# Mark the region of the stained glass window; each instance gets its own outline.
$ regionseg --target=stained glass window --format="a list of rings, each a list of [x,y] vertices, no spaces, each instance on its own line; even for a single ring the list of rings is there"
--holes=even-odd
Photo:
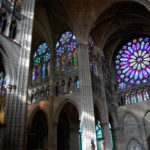
[[[77,43],[75,35],[72,32],[68,31],[63,34],[62,35],[59,39],[56,44],[56,56],[55,69],[55,73],[58,74],[62,73],[63,74],[64,72],[68,72],[68,73],[73,71],[73,70],[77,69],[78,64],[77,47]]]
[[[50,90],[48,85],[46,91],[46,97],[48,98],[50,94]]]
[[[102,128],[99,120],[96,125],[96,130],[97,144],[97,149],[99,150],[103,150],[104,148],[104,143],[101,142],[102,138],[103,140]],[[79,132],[79,149],[82,150],[82,134],[81,125],[80,123]],[[114,144],[113,141],[112,130],[110,122],[109,124],[109,130],[111,138],[111,143],[113,149]]]
[[[13,5],[13,0],[3,0],[3,3],[10,7],[14,6]]]
[[[149,99],[149,95],[147,90],[144,90],[143,93],[144,101],[150,100]]]
[[[56,74],[59,74],[60,72],[60,61],[58,57],[56,60]]]
[[[42,81],[43,81],[47,80],[50,75],[50,58],[51,60],[50,50],[47,43],[43,43],[41,44],[40,44],[36,52],[34,53],[33,58],[34,65],[32,71],[32,84],[39,83]]]
[[[136,103],[136,98],[134,93],[131,93],[131,102],[132,104]]]
[[[70,51],[67,57],[67,69],[69,73],[72,69],[72,55]]]
[[[81,125],[80,123],[79,132],[79,150],[82,150],[82,134]]]
[[[64,55],[62,56],[61,67],[61,72],[65,72],[66,70],[66,56]]]
[[[128,94],[126,94],[125,97],[125,101],[126,105],[130,104],[130,99]]]
[[[78,64],[78,60],[77,51],[76,49],[73,54],[73,63],[75,68],[77,68]]]
[[[37,69],[37,71],[36,78],[38,84],[41,80],[41,65],[39,65]]]
[[[33,68],[32,75],[32,81],[35,81],[36,79],[36,68]]]
[[[56,96],[60,95],[61,90],[60,92],[60,86],[58,81],[56,84]]]
[[[101,144],[100,139],[104,138],[103,137],[102,132],[102,128],[100,124],[100,121],[98,121],[96,125],[96,132],[97,140],[97,144],[98,150],[101,150],[102,142]]]
[[[69,92],[70,91],[73,90],[74,84],[71,78],[69,78],[68,87]]]
[[[147,101],[150,100],[149,97],[149,93],[147,89],[140,89],[137,91],[133,91],[135,90],[131,91],[131,94],[130,92],[125,94],[124,100],[125,100],[124,104],[121,105],[127,104],[126,105],[130,104],[134,104],[139,103],[143,101]]]
[[[42,67],[42,79],[44,80],[46,76],[46,64],[43,64]]]
[[[50,71],[50,65],[51,65],[49,61],[47,64],[47,74],[49,77],[51,72]]]
[[[6,84],[6,78],[4,73],[2,72],[0,72],[0,124],[2,124],[4,120],[4,112],[5,104],[6,96],[5,98],[6,92],[5,88]]]
[[[142,96],[142,92],[140,91],[138,91],[137,96],[137,100],[138,102],[142,102],[143,100]]]
[[[128,87],[132,87],[139,84],[149,82],[150,80],[149,76],[150,74],[150,41],[149,37],[139,37],[141,38],[134,39],[131,41],[130,41],[121,47],[123,48],[121,48],[116,56],[115,64],[116,72],[116,77],[119,89],[123,89]]]
[[[109,127],[110,133],[111,141],[112,149],[114,145],[113,141],[112,128],[111,124],[109,122]]]
[[[95,45],[91,36],[89,38],[89,56],[90,66],[91,74],[95,76],[98,76],[98,66],[97,68],[98,64],[97,59],[98,55],[97,57],[97,52],[95,50]]]
[[[79,78],[77,76],[75,77],[74,86],[75,90],[78,89],[79,89]]]
[[[66,87],[64,79],[61,83],[61,92],[62,94],[66,93]]]
[[[100,121],[98,121],[96,125],[96,132],[97,142],[97,146],[98,150],[101,150],[101,147],[104,146],[103,143],[99,142],[101,141],[99,140],[103,138],[102,132],[102,128],[100,124]],[[79,144],[80,150],[82,150],[82,137],[81,139],[82,135],[81,125],[80,124],[79,133]]]
[[[89,49],[88,47],[89,51],[89,60],[90,70],[92,82],[92,89],[95,95],[96,94],[98,96],[100,96],[100,90],[98,82],[100,77],[100,73],[98,68],[99,64],[99,60],[98,56],[99,58],[99,54],[95,49],[95,45],[93,40],[91,36],[89,36]]]
[[[18,9],[21,8],[23,0],[15,0],[14,4],[14,8]]]

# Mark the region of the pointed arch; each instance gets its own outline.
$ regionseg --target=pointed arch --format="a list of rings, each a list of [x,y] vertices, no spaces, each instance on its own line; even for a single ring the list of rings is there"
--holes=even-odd
[[[143,150],[143,146],[141,144],[137,139],[133,138],[131,139],[130,139],[127,145],[126,150],[133,150],[134,149]]]
[[[58,74],[62,74],[69,73],[77,69],[78,68],[78,64],[77,49],[78,46],[76,38],[73,32],[69,31],[67,31],[63,33],[59,38],[56,43],[56,49],[55,47],[56,52],[55,67],[55,72],[56,76]]]

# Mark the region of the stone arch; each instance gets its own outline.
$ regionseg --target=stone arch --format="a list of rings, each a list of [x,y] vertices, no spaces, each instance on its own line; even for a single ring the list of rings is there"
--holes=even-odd
[[[109,121],[110,121],[113,128],[117,128],[118,126],[118,122],[117,117],[113,111],[110,111],[109,114]]]
[[[41,106],[37,106],[29,115],[27,121],[27,125],[30,130],[31,126],[31,125],[35,115],[38,111],[41,111],[45,114],[47,121],[48,124],[48,116],[46,112],[39,107]]]
[[[119,125],[118,124],[117,116],[115,114],[112,110],[109,112],[109,122],[110,126],[109,127],[111,126],[110,130],[111,142],[113,149],[117,149],[118,144],[120,137],[119,139],[120,135],[118,131],[118,135],[116,137],[116,132]]]
[[[79,135],[79,113],[76,107],[73,103],[69,102],[66,102],[62,107],[60,110],[59,115],[59,117],[57,123],[57,149],[60,150],[66,149],[67,150],[71,149],[73,150],[77,150],[79,147],[79,139],[78,141]]]
[[[129,114],[129,115],[133,116],[133,117],[136,121],[136,123],[140,123],[140,119],[138,119],[138,117],[132,112],[128,110],[124,112],[122,116],[122,119],[120,121],[122,125],[124,122],[125,117]]]
[[[130,139],[128,138],[133,138],[135,137],[139,139],[141,139],[141,133],[140,124],[139,126],[140,121],[138,121],[137,117],[133,114],[131,112],[127,112],[127,114],[126,112],[123,118],[123,126],[124,126],[123,130],[123,134],[126,140]]]
[[[39,109],[37,109],[37,110],[32,117],[32,119],[30,125],[30,126],[27,131],[28,136],[27,141],[27,149],[30,150],[43,149],[47,149],[48,147],[48,122],[46,114],[43,110]]]
[[[64,107],[67,103],[69,103],[75,106],[78,112],[80,113],[79,109],[80,111],[78,104],[77,104],[73,101],[69,99],[66,99],[62,101],[57,108],[55,113],[54,116],[54,122],[57,123],[58,123],[58,120],[61,112]],[[79,114],[79,116],[80,116],[80,115]]]
[[[149,138],[150,136],[150,127],[149,129],[150,123],[150,111],[147,111],[145,114],[144,118],[143,119],[145,129],[146,133],[146,137]]]
[[[126,150],[143,150],[143,148],[140,142],[136,139],[133,138],[128,142]]]

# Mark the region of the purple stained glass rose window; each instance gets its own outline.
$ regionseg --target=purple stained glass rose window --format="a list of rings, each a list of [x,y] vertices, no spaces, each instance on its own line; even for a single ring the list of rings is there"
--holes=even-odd
[[[72,32],[68,31],[64,33],[63,33],[59,40],[58,42],[57,40],[56,47],[56,55],[58,56],[62,56],[65,52],[69,51],[73,51],[77,48],[77,44],[75,36]]]
[[[141,37],[139,38],[129,42],[125,45],[122,48],[118,53],[116,56],[115,64],[116,72],[116,77],[118,84],[119,88],[122,89],[129,87],[132,87],[139,84],[148,82],[149,81],[150,69],[150,41],[149,37]]]

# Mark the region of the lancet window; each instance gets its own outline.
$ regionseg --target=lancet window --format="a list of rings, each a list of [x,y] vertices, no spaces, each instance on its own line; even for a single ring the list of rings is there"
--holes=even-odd
[[[32,84],[35,84],[46,81],[46,79],[47,81],[49,76],[50,78],[50,67],[51,61],[50,48],[49,48],[47,43],[44,43],[40,44],[36,52],[34,53],[33,58],[33,63],[34,63],[32,71]]]
[[[69,73],[78,69],[78,62],[77,45],[78,47],[75,35],[72,32],[68,31],[64,33],[63,33],[61,37],[59,39],[56,44],[56,53],[55,70],[55,74],[58,75],[62,75],[66,73]]]

